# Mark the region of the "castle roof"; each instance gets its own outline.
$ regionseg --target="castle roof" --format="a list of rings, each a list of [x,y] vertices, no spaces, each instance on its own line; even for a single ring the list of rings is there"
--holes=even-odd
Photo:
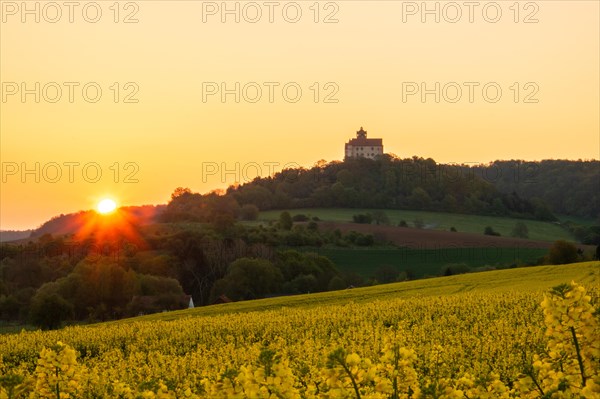
[[[346,142],[346,146],[382,146],[382,138],[374,139],[367,139],[367,132],[361,127],[359,131],[356,132],[356,138],[352,139],[347,143]]]
[[[359,137],[360,138],[356,138],[349,140],[349,142],[345,145],[360,146],[383,146],[381,137],[377,139],[373,138],[369,138]]]

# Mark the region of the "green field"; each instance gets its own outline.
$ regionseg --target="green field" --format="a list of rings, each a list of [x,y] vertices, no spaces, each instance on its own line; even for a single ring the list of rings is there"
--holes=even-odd
[[[571,233],[555,223],[532,220],[528,220],[503,217],[486,216],[424,211],[400,210],[384,210],[392,225],[397,225],[402,220],[406,221],[409,227],[413,225],[413,220],[420,219],[425,223],[426,228],[448,231],[451,227],[455,227],[459,232],[477,233],[482,234],[486,226],[490,226],[503,236],[510,236],[513,228],[517,222],[522,221],[527,225],[529,232],[529,238],[534,240],[553,241],[560,239],[575,240]],[[372,209],[320,208],[312,208],[310,209],[297,209],[289,210],[291,215],[300,214],[315,216],[325,221],[346,222],[352,222],[352,215],[376,211]],[[282,210],[260,212],[259,220],[266,221],[277,220]]]
[[[570,222],[575,223],[582,226],[589,227],[600,224],[600,220],[597,220],[586,218],[576,216],[566,215],[556,215],[560,222]]]
[[[450,264],[464,264],[472,268],[489,266],[496,267],[506,267],[514,264],[521,265],[532,262],[547,254],[548,250],[542,249],[520,248],[455,248],[433,249],[411,249],[407,248],[391,249],[380,249],[376,247],[371,249],[347,248],[321,248],[305,249],[327,257],[333,261],[339,269],[345,272],[353,272],[367,278],[373,277],[376,270],[382,266],[393,266],[399,271],[405,271],[413,278],[419,278],[440,275],[443,267]]]
[[[340,305],[351,302],[362,303],[398,298],[431,297],[454,295],[469,292],[481,292],[496,293],[510,291],[524,292],[547,289],[560,284],[572,281],[591,287],[596,286],[600,283],[600,261],[563,265],[540,266],[483,272],[410,281],[319,293],[279,297],[214,305],[185,310],[162,313],[103,323],[99,325],[128,323],[132,321],[175,320],[185,317],[210,316],[233,313],[242,313],[301,307],[308,308],[325,305]]]

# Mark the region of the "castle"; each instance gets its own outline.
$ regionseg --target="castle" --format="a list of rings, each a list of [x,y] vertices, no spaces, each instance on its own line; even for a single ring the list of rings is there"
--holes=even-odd
[[[356,158],[360,157],[373,159],[377,156],[383,154],[383,144],[381,138],[367,138],[367,132],[362,128],[356,132],[356,138],[351,139],[348,143],[345,144],[345,159],[352,158]]]

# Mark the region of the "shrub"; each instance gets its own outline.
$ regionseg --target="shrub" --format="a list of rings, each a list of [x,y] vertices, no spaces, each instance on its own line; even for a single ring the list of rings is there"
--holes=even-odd
[[[521,238],[528,238],[528,228],[526,224],[522,222],[517,222],[513,228],[512,233],[511,231],[511,236]]]
[[[361,214],[353,215],[353,220],[355,223],[366,224],[371,224],[373,220],[373,216],[369,213],[365,214]]]
[[[297,214],[292,217],[292,221],[297,222],[304,222],[309,220],[309,217],[304,214]]]
[[[564,240],[557,240],[552,246],[549,251],[548,259],[551,264],[564,264],[573,263],[577,261],[577,249],[575,245],[571,243]]]
[[[491,226],[486,226],[484,230],[484,234],[487,235],[494,236],[498,236],[502,235],[500,233],[495,231]]]
[[[284,230],[291,230],[292,224],[293,226],[293,221],[289,213],[290,212],[285,211],[280,214],[279,223],[279,227]]]
[[[385,212],[381,210],[377,210],[373,212],[372,217],[376,224],[378,225],[383,224],[383,225],[387,225],[391,222],[389,218]]]
[[[442,267],[441,274],[445,276],[449,276],[453,275],[469,273],[471,270],[469,266],[464,263],[458,263],[456,264],[448,264]]]
[[[342,278],[338,276],[333,276],[329,282],[328,287],[329,292],[330,291],[341,290],[346,288],[345,282]]]
[[[398,281],[399,272],[396,268],[390,265],[381,265],[375,272],[375,278],[378,282],[383,284]]]
[[[249,221],[257,219],[259,214],[259,209],[256,205],[250,204],[246,204],[241,207],[240,214],[241,219]]]

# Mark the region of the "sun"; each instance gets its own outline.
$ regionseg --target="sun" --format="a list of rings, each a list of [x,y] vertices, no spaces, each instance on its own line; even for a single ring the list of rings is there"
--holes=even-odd
[[[107,198],[100,201],[97,206],[97,211],[102,214],[106,214],[110,213],[115,210],[117,206],[115,201]]]

